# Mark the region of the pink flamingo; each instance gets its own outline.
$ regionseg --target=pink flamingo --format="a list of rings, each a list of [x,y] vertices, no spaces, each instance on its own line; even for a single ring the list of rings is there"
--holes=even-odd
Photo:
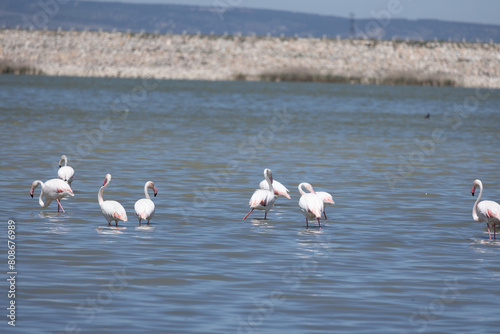
[[[333,200],[332,195],[327,192],[319,191],[321,192],[316,192],[316,196],[317,194],[322,200],[325,206],[326,205],[331,204],[335,204],[335,202]],[[328,219],[326,215],[326,209],[325,207],[323,212],[325,219]]]
[[[40,206],[44,208],[49,206],[51,202],[55,199],[58,204],[58,213],[60,208],[64,214],[65,212],[59,200],[64,197],[69,196],[75,196],[71,188],[68,183],[59,179],[51,179],[45,182],[38,180],[33,182],[30,190],[30,194],[33,199],[34,190],[41,184],[41,192],[39,198],[39,202]]]
[[[479,222],[486,221],[487,226],[490,240],[491,239],[490,226],[492,226],[494,231],[494,239],[496,239],[496,225],[500,225],[500,204],[493,201],[480,201],[482,196],[483,188],[482,182],[478,178],[473,182],[472,191],[471,190],[472,196],[474,196],[476,187],[480,189],[480,193],[475,202],[473,207],[472,214],[473,220]]]
[[[302,195],[299,201],[299,205],[303,213],[306,218],[306,224],[308,229],[308,219],[317,219],[320,228],[321,228],[320,221],[321,216],[324,210],[324,206],[323,201],[314,191],[312,186],[308,183],[301,183],[298,187],[299,193]],[[301,187],[305,187],[311,193],[306,193]]]
[[[124,208],[119,202],[110,200],[104,201],[103,196],[104,189],[108,186],[111,180],[111,174],[107,174],[103,183],[103,185],[100,189],[98,193],[98,201],[102,212],[104,216],[108,222],[108,226],[110,226],[111,221],[115,220],[115,226],[117,226],[119,220],[125,222],[128,220],[127,215]]]
[[[252,196],[249,202],[251,208],[250,212],[242,219],[245,220],[254,209],[263,210],[265,211],[265,215],[264,219],[267,219],[267,212],[273,207],[275,200],[275,196],[274,194],[272,173],[270,169],[265,169],[264,172],[265,181],[268,183],[269,190],[257,189]]]
[[[280,197],[285,197],[289,199],[291,199],[291,198],[289,194],[289,190],[279,182],[273,179],[272,184],[274,191],[275,196]],[[259,185],[259,188],[265,190],[269,190],[269,186],[266,180],[262,180]]]
[[[67,165],[67,163],[68,159],[67,159],[66,155],[62,155],[59,164],[58,176],[61,180],[65,181],[70,185],[73,180],[74,176],[74,169],[71,167]],[[64,167],[62,164],[64,161]]]
[[[139,225],[141,225],[141,220],[143,219],[147,220],[148,225],[155,212],[155,206],[154,202],[150,198],[148,193],[148,189],[153,189],[155,198],[157,194],[157,189],[152,180],[145,183],[144,190],[145,198],[139,200],[135,203],[134,208],[136,216],[139,218]]]

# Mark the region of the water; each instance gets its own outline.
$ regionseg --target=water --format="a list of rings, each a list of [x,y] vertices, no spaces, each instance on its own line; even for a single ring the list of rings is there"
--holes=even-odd
[[[322,333],[335,331],[358,333],[414,333],[459,332],[494,333],[499,325],[500,242],[489,241],[485,225],[472,221],[471,212],[474,200],[469,193],[474,179],[479,178],[485,184],[484,198],[500,201],[499,92],[473,89],[285,83],[205,82],[0,76],[2,200],[4,225],[2,243],[6,245],[8,218],[16,222],[16,333],[50,332],[55,333],[165,332],[180,333]],[[55,178],[60,154],[66,154],[77,173],[72,186],[76,197],[61,201],[67,213],[57,213],[55,202],[44,210],[28,195],[31,181]],[[297,184],[308,181],[317,189],[332,193],[336,204],[327,208],[329,220],[305,229],[305,220],[299,209]],[[244,221],[250,197],[262,178],[264,168],[272,168],[274,178],[290,188],[292,199],[279,198],[264,222],[263,212],[255,211]],[[118,229],[108,228],[97,202],[97,193],[107,172],[114,176],[103,198],[121,201],[130,219]],[[156,213],[149,226],[139,227],[132,209],[135,201],[143,197],[143,185],[150,179],[157,185]],[[2,284],[2,331],[11,330],[6,318],[8,284]],[[7,263],[7,247],[2,248]]]

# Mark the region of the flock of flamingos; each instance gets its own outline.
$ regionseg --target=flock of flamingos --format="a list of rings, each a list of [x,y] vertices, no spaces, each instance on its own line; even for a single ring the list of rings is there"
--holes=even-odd
[[[58,210],[65,212],[59,200],[68,196],[74,196],[71,186],[74,176],[74,169],[67,165],[67,157],[62,154],[59,164],[58,177],[44,182],[37,180],[32,183],[30,194],[32,198],[36,188],[41,184],[41,192],[39,198],[39,203],[42,208],[48,207],[53,200],[57,200]],[[255,209],[265,211],[264,219],[267,219],[267,214],[273,206],[277,197],[285,197],[290,199],[289,190],[279,182],[273,179],[271,169],[264,169],[264,179],[260,184],[258,189],[252,195],[249,203],[251,210],[243,219],[247,218]],[[316,219],[321,229],[320,219],[323,214],[326,220],[325,204],[334,204],[331,194],[324,192],[315,192],[312,186],[308,183],[301,183],[298,187],[301,197],[299,201],[299,206],[305,217],[307,229],[309,219]],[[480,191],[473,207],[472,216],[475,222],[486,222],[489,236],[491,240],[491,227],[493,231],[493,238],[496,239],[496,225],[500,225],[500,204],[493,201],[481,201],[483,186],[481,181],[477,179],[473,182],[471,194],[475,196],[475,191],[478,187]],[[98,190],[98,200],[102,213],[110,226],[113,220],[117,226],[119,221],[127,222],[128,218],[124,208],[119,202],[110,200],[103,200],[103,191],[109,184],[111,180],[111,174],[106,174],[102,187]],[[152,189],[156,198],[157,189],[152,181],[147,181],[144,187],[145,198],[139,199],[134,206],[135,213],[139,220],[139,226],[144,218],[149,223],[155,213],[155,205],[148,193],[148,189]],[[310,192],[304,192],[303,188]]]

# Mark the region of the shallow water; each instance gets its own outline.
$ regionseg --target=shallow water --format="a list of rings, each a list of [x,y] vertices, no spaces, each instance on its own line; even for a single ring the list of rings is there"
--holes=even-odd
[[[453,88],[407,87],[295,83],[205,82],[0,76],[1,153],[3,218],[2,244],[7,244],[7,220],[16,222],[16,332],[88,333],[92,332],[253,333],[319,333],[332,332],[373,333],[496,332],[499,324],[500,241],[490,241],[484,224],[472,221],[471,212],[475,198],[469,194],[474,178],[484,181],[484,198],[500,202],[500,111],[500,91]],[[76,197],[62,200],[66,213],[58,213],[55,202],[43,210],[29,195],[31,181],[55,178],[60,154],[66,154],[77,173],[72,186]],[[290,188],[292,199],[279,198],[264,222],[262,212],[255,211],[244,221],[249,198],[262,179],[263,168],[272,168],[274,178]],[[298,183],[310,182],[316,189],[331,192],[336,204],[327,208],[328,220],[305,229],[305,220],[298,207]],[[97,204],[97,193],[107,172],[114,176],[103,197],[120,201],[127,210],[129,221],[109,228]],[[143,185],[150,179],[157,185],[156,212],[149,226],[139,226],[133,211],[134,202],[143,197]],[[8,285],[3,281],[1,296],[6,315]],[[0,328],[11,330],[5,317]]]

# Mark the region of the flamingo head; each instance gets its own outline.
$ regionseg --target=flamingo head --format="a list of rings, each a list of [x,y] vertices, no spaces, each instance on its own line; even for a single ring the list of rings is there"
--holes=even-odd
[[[471,193],[473,197],[475,195],[475,191],[477,187],[482,188],[482,182],[478,179],[476,179],[473,183],[473,184],[472,188]]]
[[[307,183],[303,186],[307,189],[307,190],[314,194],[315,194],[315,192],[311,184]]]
[[[62,155],[59,162],[59,168],[63,167],[62,166],[62,163],[66,161],[67,163],[67,159],[66,155]]]
[[[111,174],[107,174],[105,177],[103,184],[103,186],[107,184],[111,181]]]
[[[32,184],[30,191],[30,196],[33,198],[34,191],[40,183],[38,182],[40,181],[34,181]]]
[[[153,181],[149,181],[147,182],[147,186],[149,189],[153,189],[154,195],[155,198],[157,195],[158,190],[157,189],[155,186]]]

